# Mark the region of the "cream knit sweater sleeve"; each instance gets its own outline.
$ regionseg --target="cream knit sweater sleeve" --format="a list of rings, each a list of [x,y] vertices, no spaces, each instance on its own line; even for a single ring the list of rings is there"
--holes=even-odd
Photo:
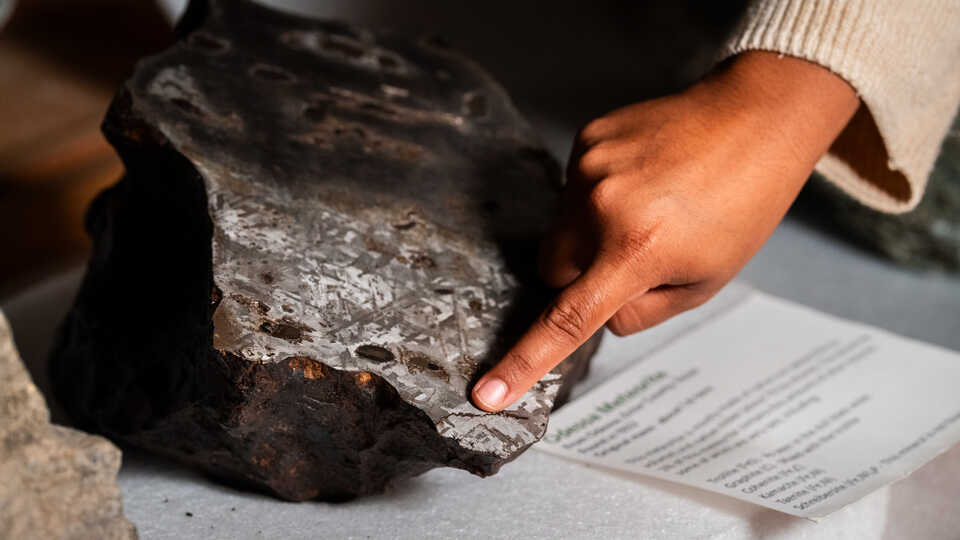
[[[817,170],[860,202],[879,210],[898,213],[910,210],[918,204],[944,138],[960,103],[960,0],[759,0],[752,2],[739,27],[724,47],[725,58],[749,50],[769,50],[819,63],[845,79],[858,91],[862,104],[849,125],[817,165]]]

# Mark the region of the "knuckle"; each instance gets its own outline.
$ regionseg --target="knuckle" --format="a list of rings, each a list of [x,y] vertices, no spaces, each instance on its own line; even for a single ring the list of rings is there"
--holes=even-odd
[[[667,278],[673,265],[670,258],[669,250],[664,250],[658,238],[656,227],[641,228],[637,227],[625,230],[611,237],[602,249],[604,254],[619,265],[635,279],[636,283],[648,286],[653,286]]]
[[[652,242],[653,234],[650,230],[632,229],[624,232],[617,238],[617,247],[622,253],[632,257],[642,254],[648,249]]]
[[[541,323],[548,331],[562,339],[573,342],[580,342],[586,327],[586,318],[583,310],[568,302],[554,304],[545,312],[541,319]]]
[[[616,315],[608,321],[606,326],[613,334],[619,337],[624,337],[633,333],[628,325],[623,319],[623,317]]]
[[[588,149],[579,157],[576,169],[579,174],[586,178],[602,177],[607,170],[610,159],[609,149],[602,144],[593,146]]]
[[[505,375],[511,384],[521,382],[530,377],[537,375],[537,370],[538,366],[527,355],[517,352],[511,352],[508,356],[506,364]]]
[[[608,132],[608,119],[601,117],[588,122],[578,133],[577,140],[583,144],[588,145],[603,137]]]
[[[614,239],[613,246],[614,254],[624,263],[639,266],[641,270],[649,272],[651,269],[649,265],[655,242],[656,234],[654,230],[648,229],[630,229],[621,233]]]
[[[633,305],[628,303],[621,308],[607,323],[607,328],[617,336],[622,337],[635,333],[645,328],[645,322]]]
[[[615,204],[617,199],[615,182],[607,181],[600,181],[591,187],[587,201],[590,209],[597,214],[603,214]]]

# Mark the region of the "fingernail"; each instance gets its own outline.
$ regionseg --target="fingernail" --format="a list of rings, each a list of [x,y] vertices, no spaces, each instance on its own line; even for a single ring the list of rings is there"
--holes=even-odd
[[[474,390],[475,399],[488,408],[495,409],[499,408],[508,391],[507,383],[496,377],[489,377],[481,382]]]

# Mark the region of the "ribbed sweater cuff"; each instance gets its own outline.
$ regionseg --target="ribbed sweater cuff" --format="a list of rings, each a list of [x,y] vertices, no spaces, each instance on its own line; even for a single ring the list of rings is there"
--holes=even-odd
[[[943,138],[946,134],[960,98],[960,78],[955,65],[960,45],[954,25],[960,23],[960,10],[950,4],[955,0],[920,0],[900,3],[875,0],[760,0],[752,3],[738,29],[722,49],[722,59],[749,50],[767,50],[812,61],[841,76],[855,88],[862,101],[861,109],[829,152],[817,165],[817,169],[842,189],[868,206],[887,212],[903,212],[913,208],[919,202]]]

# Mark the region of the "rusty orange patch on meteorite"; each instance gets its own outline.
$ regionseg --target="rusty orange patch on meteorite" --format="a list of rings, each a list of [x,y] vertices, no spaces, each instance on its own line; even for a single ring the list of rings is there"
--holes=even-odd
[[[295,356],[287,359],[289,365],[292,369],[302,371],[305,378],[310,379],[315,379],[325,377],[324,367],[321,363],[307,356]]]
[[[356,372],[354,374],[355,381],[360,385],[366,385],[370,383],[372,379],[371,375],[367,372],[362,371]]]

